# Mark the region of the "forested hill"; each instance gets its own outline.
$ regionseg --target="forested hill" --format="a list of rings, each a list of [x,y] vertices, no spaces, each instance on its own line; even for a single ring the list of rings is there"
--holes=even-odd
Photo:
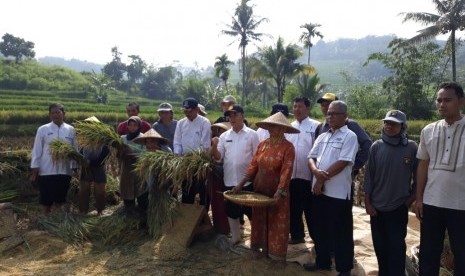
[[[63,58],[46,56],[47,57],[44,57],[38,58],[38,62],[43,64],[52,65],[56,65],[65,67],[80,72],[85,71],[99,73],[103,67],[103,65],[77,59],[72,59],[68,60]]]
[[[388,51],[387,45],[395,38],[394,34],[384,36],[369,36],[359,39],[354,39],[344,38],[331,41],[319,40],[311,49],[311,64],[317,69],[322,83],[328,83],[335,89],[342,89],[347,80],[354,82],[370,83],[379,82],[386,77],[389,72],[380,64],[376,62],[372,62],[367,66],[363,66],[368,57],[371,53]],[[99,73],[103,65],[76,59],[67,60],[59,57],[42,57],[37,60],[41,63],[52,65],[60,65],[78,71],[92,71]],[[230,81],[237,82],[240,80],[238,66],[239,62],[236,62],[236,66],[233,66]],[[457,60],[461,60],[465,55],[464,46],[457,51]],[[304,54],[298,61],[302,63],[306,63],[308,53],[307,49],[302,49]],[[444,45],[445,41],[438,41],[437,44]],[[461,64],[459,61],[458,65],[459,69]],[[207,74],[210,72],[202,72]]]

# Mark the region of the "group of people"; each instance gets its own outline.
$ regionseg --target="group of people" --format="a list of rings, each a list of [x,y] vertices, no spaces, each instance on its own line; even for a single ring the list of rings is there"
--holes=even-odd
[[[407,137],[407,115],[399,110],[391,110],[385,116],[380,138],[373,143],[365,131],[354,121],[348,118],[348,106],[332,93],[327,93],[317,100],[325,119],[321,123],[309,117],[310,101],[304,97],[294,98],[292,109],[295,120],[291,124],[288,118],[291,114],[287,106],[280,103],[273,106],[270,116],[256,124],[257,132],[248,126],[244,110],[231,95],[224,98],[221,104],[224,114],[211,125],[195,98],[187,98],[182,103],[184,118],[174,121],[172,105],[163,102],[158,108],[159,120],[152,126],[138,117],[139,106],[133,102],[127,108],[129,119],[119,124],[117,129],[124,142],[130,146],[120,151],[121,165],[121,193],[126,207],[135,206],[135,200],[141,209],[147,206],[147,187],[135,180],[131,170],[138,152],[144,150],[165,150],[181,155],[197,150],[207,150],[223,169],[218,175],[222,182],[211,190],[202,183],[182,186],[182,203],[193,204],[198,193],[202,205],[212,208],[212,212],[227,221],[233,245],[241,242],[241,223],[245,214],[251,222],[250,247],[275,260],[285,262],[288,244],[305,243],[304,216],[310,237],[315,245],[316,261],[303,266],[308,271],[331,270],[333,255],[338,275],[350,275],[354,262],[353,222],[352,211],[355,178],[365,166],[364,185],[366,211],[370,218],[373,244],[378,261],[379,275],[404,275],[408,210],[414,201],[416,214],[421,223],[420,260],[420,275],[438,275],[440,258],[446,229],[455,259],[455,275],[465,275],[465,204],[465,119],[460,110],[465,106],[463,88],[456,83],[450,82],[440,85],[436,100],[436,108],[443,119],[428,125],[422,130],[419,145]],[[74,128],[64,122],[64,107],[58,103],[48,107],[52,122],[38,128],[32,156],[32,178],[39,181],[40,201],[46,212],[50,212],[52,204],[64,204],[72,172],[77,166],[76,162],[52,161],[47,151],[51,139],[61,139],[75,146]],[[217,200],[213,196],[227,190],[236,193],[242,190],[264,194],[274,199],[274,204],[267,207],[245,207],[229,201]],[[98,152],[82,151],[91,165],[101,165],[108,151],[104,146]],[[87,170],[93,175],[81,175],[83,183],[95,182],[94,186],[104,185],[105,179],[98,170]],[[88,200],[82,200],[81,212],[88,212]],[[83,196],[89,196],[89,184],[83,184]],[[97,203],[97,210],[100,214],[104,207]],[[102,190],[95,189],[96,201]]]

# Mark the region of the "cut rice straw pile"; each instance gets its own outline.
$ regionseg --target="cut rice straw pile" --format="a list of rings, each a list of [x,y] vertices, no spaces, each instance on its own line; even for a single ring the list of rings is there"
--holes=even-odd
[[[56,139],[49,143],[49,150],[51,155],[54,162],[58,161],[67,160],[71,159],[76,161],[81,162],[84,160],[83,156],[70,144],[65,142],[65,141],[58,139]]]
[[[20,170],[6,162],[1,162],[0,160],[0,175],[8,174],[9,173],[13,173]]]
[[[12,151],[0,151],[0,175],[16,173],[23,172],[27,171],[30,164],[30,151],[24,150],[16,150]]]
[[[87,147],[96,148],[102,146],[108,146],[119,147],[123,145],[121,138],[111,126],[104,124],[100,122],[86,121],[75,121],[74,125],[76,132],[78,145],[81,147]]]
[[[140,219],[136,217],[123,216],[115,213],[110,216],[100,217],[84,216],[68,213],[56,213],[51,215],[39,217],[37,222],[39,229],[44,230],[54,235],[59,237],[66,242],[78,247],[89,241],[94,242],[100,242],[106,246],[111,246],[120,245],[134,241],[145,235],[143,231],[138,231],[141,227]]]
[[[207,152],[201,150],[193,151],[184,155],[177,155],[165,152],[159,150],[154,152],[146,152],[139,156],[138,160],[135,165],[135,170],[143,179],[149,179],[151,175],[155,177],[156,181],[155,185],[161,190],[166,190],[171,182],[174,188],[180,188],[183,182],[192,183],[193,179],[195,179],[199,182],[205,181],[212,168],[212,162]]]

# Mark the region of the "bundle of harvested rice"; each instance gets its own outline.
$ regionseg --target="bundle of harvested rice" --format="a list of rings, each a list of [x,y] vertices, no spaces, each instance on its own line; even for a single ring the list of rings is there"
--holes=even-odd
[[[176,199],[169,193],[166,190],[164,191],[157,189],[153,189],[150,194],[150,198],[147,213],[147,223],[149,234],[155,239],[159,238],[161,234],[163,225],[167,223],[172,224],[173,220],[178,213],[177,210]]]
[[[6,173],[11,173],[24,172],[28,170],[30,163],[30,151],[26,150],[16,150],[12,151],[0,151],[0,175]]]
[[[88,147],[95,148],[99,146],[110,146],[119,147],[123,145],[121,138],[115,131],[111,126],[104,124],[100,122],[90,121],[76,121],[74,124],[77,136],[77,141],[80,147]]]
[[[54,162],[59,161],[72,159],[81,163],[84,161],[84,157],[70,144],[65,142],[64,141],[59,139],[56,139],[49,143],[49,151],[51,155]]]
[[[91,234],[95,231],[96,217],[84,217],[66,213],[58,213],[47,216],[42,216],[38,218],[38,225],[39,229],[47,231],[52,234],[57,236],[74,246],[80,246],[85,242],[90,240]]]
[[[152,176],[154,176],[156,180],[155,185],[161,190],[166,190],[171,182],[174,188],[180,188],[183,182],[192,183],[193,179],[195,179],[199,182],[206,180],[209,172],[211,172],[213,164],[207,152],[201,150],[197,150],[184,155],[177,155],[161,151],[150,152],[146,152],[139,156],[138,160],[135,165],[135,170],[143,179],[148,179]]]
[[[20,170],[17,169],[17,168],[6,162],[1,162],[0,160],[0,175],[8,174],[9,173],[13,173]]]

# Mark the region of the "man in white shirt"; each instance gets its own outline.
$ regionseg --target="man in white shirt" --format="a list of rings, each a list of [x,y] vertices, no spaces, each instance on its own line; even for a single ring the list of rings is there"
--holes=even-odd
[[[51,122],[38,128],[35,138],[31,159],[31,181],[38,183],[40,194],[39,202],[44,207],[44,213],[50,213],[51,209],[54,204],[58,208],[62,206],[66,201],[66,197],[70,184],[72,169],[77,167],[75,163],[69,160],[53,160],[49,151],[49,144],[54,140],[58,139],[70,144],[77,149],[74,128],[64,122],[65,111],[63,105],[58,103],[49,105],[49,115]]]
[[[436,105],[438,112],[444,119],[427,125],[422,131],[417,156],[419,160],[417,175],[416,214],[421,223],[419,270],[419,275],[439,275],[441,254],[443,249],[444,236],[447,229],[451,249],[454,256],[454,275],[465,275],[465,132],[465,117],[461,112],[465,104],[464,92],[461,86],[454,82],[440,84],[436,100]]]
[[[300,134],[287,134],[285,138],[294,145],[295,151],[295,156],[294,167],[289,191],[290,193],[290,233],[291,237],[289,244],[305,243],[305,239],[304,226],[302,218],[304,212],[309,232],[311,237],[312,235],[310,226],[311,222],[312,174],[308,166],[308,155],[313,145],[315,135],[315,131],[319,124],[318,121],[309,118],[309,112],[310,102],[308,98],[304,97],[296,97],[293,102],[293,111],[295,120],[291,125],[300,130]]]
[[[188,98],[184,100],[182,105],[183,111],[186,117],[178,121],[175,132],[173,141],[174,153],[179,155],[183,155],[192,151],[199,150],[203,150],[208,151],[211,143],[211,122],[205,117],[198,115],[199,109],[197,100],[193,98]],[[197,183],[194,181],[190,186],[188,183],[183,183],[182,196],[182,202],[185,203],[193,204],[195,200],[195,195],[199,192],[200,200],[200,204],[208,207],[208,203],[205,184],[203,183]]]
[[[334,247],[336,269],[340,276],[350,275],[353,264],[354,252],[352,206],[351,196],[352,168],[358,148],[357,136],[344,124],[348,116],[347,111],[347,105],[341,101],[333,101],[330,105],[326,115],[326,119],[330,127],[329,131],[319,135],[308,157],[310,169],[314,177],[312,191],[314,196],[312,206],[313,224],[313,240],[315,244],[316,262],[303,265],[307,271],[331,270],[331,251]]]
[[[244,124],[244,111],[242,107],[235,105],[223,114],[228,117],[232,127],[231,129],[225,132],[219,137],[212,138],[212,143],[211,154],[217,160],[223,160],[224,182],[226,190],[230,190],[238,184],[242,179],[257,149],[259,142],[258,134]],[[251,219],[252,212],[251,208],[243,207],[226,200],[225,207],[232,236],[231,243],[235,244],[241,241],[240,228],[240,223],[239,219],[242,214],[246,214]],[[243,190],[249,191],[253,191],[252,182],[244,184]]]

